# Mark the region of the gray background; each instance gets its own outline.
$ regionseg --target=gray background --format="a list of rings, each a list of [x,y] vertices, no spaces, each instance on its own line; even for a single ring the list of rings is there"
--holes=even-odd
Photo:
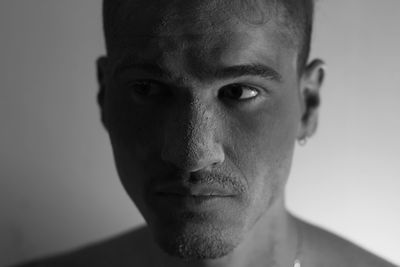
[[[109,236],[144,222],[120,186],[115,170],[108,138],[100,123],[96,100],[95,59],[104,52],[101,24],[101,0],[38,0],[34,1],[12,0],[1,0],[0,5],[0,211],[0,266],[67,249]],[[400,85],[400,0],[318,0],[313,55],[324,58],[328,65],[328,77],[322,93],[323,100],[318,134],[309,141],[306,147],[297,149],[291,178],[287,190],[287,200],[290,210],[302,217],[340,234],[396,263],[400,263],[400,193],[400,159]]]

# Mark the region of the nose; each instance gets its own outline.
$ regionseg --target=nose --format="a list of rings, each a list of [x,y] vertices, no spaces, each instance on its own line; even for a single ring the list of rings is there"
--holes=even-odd
[[[183,105],[174,112],[174,115],[169,118],[165,126],[164,142],[161,156],[164,161],[174,165],[181,170],[189,172],[193,172],[204,169],[208,169],[223,162],[225,158],[224,152],[221,144],[217,142],[218,120],[213,111],[205,105],[198,102],[189,103],[186,108]]]

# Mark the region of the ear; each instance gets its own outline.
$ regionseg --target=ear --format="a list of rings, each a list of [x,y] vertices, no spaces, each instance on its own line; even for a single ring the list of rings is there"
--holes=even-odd
[[[317,128],[318,122],[318,110],[320,103],[320,89],[323,83],[325,75],[325,64],[321,59],[316,59],[307,65],[300,79],[300,98],[302,109],[302,114],[301,121],[297,137],[299,141],[301,140],[305,140],[310,137],[314,134]]]
[[[97,78],[99,86],[99,90],[97,96],[97,102],[99,106],[100,109],[101,121],[106,130],[108,129],[107,124],[105,113],[105,98],[107,81],[107,75],[106,75],[108,67],[108,58],[105,56],[101,56],[103,57],[98,58],[96,63],[97,73]]]

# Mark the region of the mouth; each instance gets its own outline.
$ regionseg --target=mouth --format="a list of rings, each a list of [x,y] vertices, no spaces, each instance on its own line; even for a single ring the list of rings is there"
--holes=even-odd
[[[233,196],[227,195],[212,195],[214,194],[206,195],[200,195],[184,194],[166,193],[162,192],[157,194],[158,195],[162,197],[168,197],[185,198],[203,199],[221,198],[224,198],[231,197]]]
[[[171,184],[160,186],[155,190],[157,195],[181,198],[194,198],[201,199],[233,197],[235,195],[228,190],[217,185],[207,185],[199,184],[193,185]]]
[[[173,183],[175,184],[169,184],[157,186],[154,195],[159,207],[163,207],[162,210],[177,211],[175,210],[186,211],[201,211],[220,210],[226,203],[230,203],[236,195],[219,185],[194,184],[188,185],[179,184]]]
[[[198,195],[186,194],[164,193],[158,193],[158,197],[176,204],[184,204],[192,206],[206,203],[210,203],[214,201],[222,200],[231,198],[234,196],[226,195]]]

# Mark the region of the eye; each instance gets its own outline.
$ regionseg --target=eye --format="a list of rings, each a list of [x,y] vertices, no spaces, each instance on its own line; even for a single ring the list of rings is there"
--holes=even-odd
[[[259,91],[253,87],[241,84],[230,84],[232,85],[225,86],[221,88],[219,93],[219,97],[226,98],[233,100],[243,101],[250,100],[257,97],[259,93]]]
[[[148,80],[140,80],[134,82],[129,85],[129,89],[130,89],[136,94],[142,97],[148,97],[146,98],[162,96],[167,94],[167,91],[164,85],[156,81]]]

